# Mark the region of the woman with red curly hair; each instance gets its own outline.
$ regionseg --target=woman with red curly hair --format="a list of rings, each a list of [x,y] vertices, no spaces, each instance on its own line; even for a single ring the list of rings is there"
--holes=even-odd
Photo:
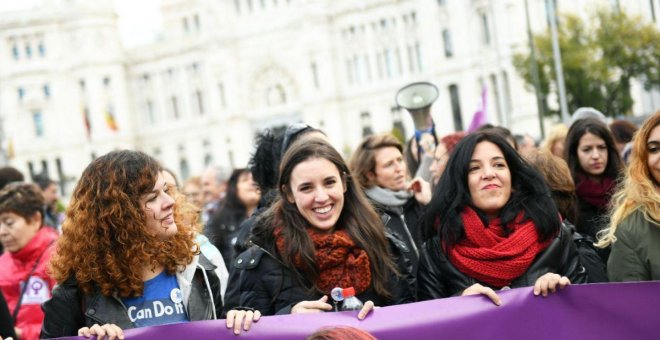
[[[45,317],[41,335],[48,338],[81,335],[123,339],[123,329],[201,320],[214,319],[221,315],[222,305],[220,281],[214,271],[215,267],[199,252],[199,246],[193,242],[193,230],[183,222],[182,214],[171,196],[160,165],[155,159],[141,152],[123,150],[111,152],[93,161],[84,171],[71,199],[56,252],[51,261],[52,276],[59,282],[52,294],[52,298],[43,304]],[[227,321],[228,327],[241,324],[243,319],[247,317],[245,328],[249,328],[252,319],[258,319],[259,312],[229,311]]]

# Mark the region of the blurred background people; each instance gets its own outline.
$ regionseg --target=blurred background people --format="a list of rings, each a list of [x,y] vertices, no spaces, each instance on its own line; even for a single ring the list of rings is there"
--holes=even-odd
[[[545,140],[541,145],[541,149],[554,155],[561,158],[564,158],[564,151],[566,136],[568,132],[568,127],[564,124],[557,124],[551,128]]]
[[[202,212],[202,221],[204,224],[208,223],[209,219],[216,213],[225,194],[230,173],[224,168],[217,166],[208,166],[203,172],[201,176],[202,191],[204,206]]]
[[[4,247],[5,253],[0,256],[0,288],[11,312],[16,336],[22,340],[38,339],[44,315],[40,305],[51,297],[51,291],[56,283],[47,270],[49,261],[55,250],[54,244],[59,234],[52,228],[44,227],[43,218],[44,197],[40,189],[35,185],[22,182],[15,182],[7,185],[4,189],[0,190],[0,242]]]
[[[609,126],[610,130],[612,133],[618,151],[621,157],[625,164],[627,164],[631,149],[631,142],[634,135],[638,128],[632,123],[626,120],[614,120]]]
[[[235,256],[234,249],[242,222],[252,215],[258,204],[261,196],[258,188],[252,177],[252,173],[247,169],[237,169],[233,171],[228,180],[226,194],[219,207],[215,215],[213,215],[205,228],[204,233],[219,250],[223,256],[226,266],[229,267],[231,261]]]
[[[201,177],[197,176],[192,176],[187,179],[183,184],[181,191],[186,197],[187,201],[189,202],[199,209],[200,213],[204,205],[202,191]]]
[[[528,134],[521,135],[513,135],[516,140],[517,150],[523,157],[527,157],[531,153],[537,149],[536,142],[533,137]]]
[[[434,188],[437,185],[444,170],[447,162],[452,152],[456,145],[467,133],[460,131],[462,132],[455,132],[447,135],[441,138],[433,153],[433,161],[430,166],[430,170],[432,174],[432,184]]]
[[[44,213],[44,224],[54,228],[59,231],[65,215],[63,213],[64,207],[59,200],[59,194],[58,183],[50,179],[45,175],[36,176],[33,180],[39,187],[42,191],[45,200]]]
[[[630,163],[626,171],[625,176],[613,198],[613,206],[609,228],[602,232],[597,246],[602,247],[611,246],[611,252],[608,263],[608,273],[610,281],[639,281],[660,280],[660,110],[648,118],[641,127],[634,138]]]
[[[575,184],[578,201],[578,215],[575,223],[578,231],[583,234],[595,239],[597,233],[609,224],[608,217],[609,213],[608,209],[618,176],[623,169],[623,164],[619,155],[608,127],[598,119],[590,118],[576,120],[570,127],[566,140],[565,158],[570,170]],[[599,249],[599,253],[606,264],[609,249]]]
[[[16,169],[10,166],[6,166],[1,168],[0,169],[0,190],[10,183],[15,182],[20,182],[24,181],[24,177],[22,173]],[[4,253],[3,252],[3,247],[0,242],[0,254]]]

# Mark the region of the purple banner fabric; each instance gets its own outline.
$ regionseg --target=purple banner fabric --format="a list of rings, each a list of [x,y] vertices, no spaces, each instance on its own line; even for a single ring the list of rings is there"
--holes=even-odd
[[[476,131],[480,127],[488,122],[487,111],[487,87],[484,85],[482,88],[481,98],[477,109],[473,115],[471,122],[467,131],[470,133]]]
[[[255,339],[303,339],[319,328],[336,325],[352,326],[368,331],[379,339],[404,339],[413,336],[414,340],[431,339],[552,339],[660,339],[660,324],[657,320],[657,312],[660,305],[660,282],[573,285],[547,297],[533,296],[531,287],[515,289],[501,292],[502,306],[496,306],[483,296],[458,297],[380,308],[374,311],[363,322],[356,319],[357,312],[326,313],[264,317],[247,332],[241,333],[240,338]],[[236,339],[230,330],[226,329],[224,320],[218,320],[126,330],[126,339]],[[80,337],[71,337],[70,339],[85,339]]]

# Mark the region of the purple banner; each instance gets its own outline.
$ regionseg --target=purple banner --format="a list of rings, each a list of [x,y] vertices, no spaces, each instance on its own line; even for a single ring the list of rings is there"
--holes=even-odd
[[[660,323],[657,318],[660,301],[660,282],[573,285],[547,297],[533,296],[531,287],[515,289],[501,292],[502,306],[496,306],[483,296],[458,297],[380,308],[374,311],[363,322],[356,319],[357,312],[326,313],[264,317],[249,331],[241,334],[239,338],[264,339],[303,339],[321,327],[336,325],[352,326],[368,331],[379,339],[403,339],[414,336],[414,340],[443,338],[448,339],[494,339],[505,338],[509,340],[522,339],[658,339],[660,335]],[[218,320],[126,330],[126,339],[236,339],[232,332],[226,328],[224,320]],[[84,339],[79,336],[66,339]]]

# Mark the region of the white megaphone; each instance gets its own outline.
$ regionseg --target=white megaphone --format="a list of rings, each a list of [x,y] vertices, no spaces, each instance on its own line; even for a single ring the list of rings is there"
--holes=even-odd
[[[439,92],[436,86],[428,82],[415,82],[405,86],[398,91],[395,98],[397,105],[407,110],[412,117],[415,129],[415,134],[413,138],[416,143],[416,153],[407,157],[407,163],[410,175],[419,176],[430,182],[431,176],[429,166],[425,164],[420,167],[420,161],[425,151],[420,144],[423,134],[429,134],[433,137],[434,147],[439,143],[435,131],[435,125],[431,116],[430,111],[432,105],[439,96]],[[412,143],[411,139],[408,143]]]

